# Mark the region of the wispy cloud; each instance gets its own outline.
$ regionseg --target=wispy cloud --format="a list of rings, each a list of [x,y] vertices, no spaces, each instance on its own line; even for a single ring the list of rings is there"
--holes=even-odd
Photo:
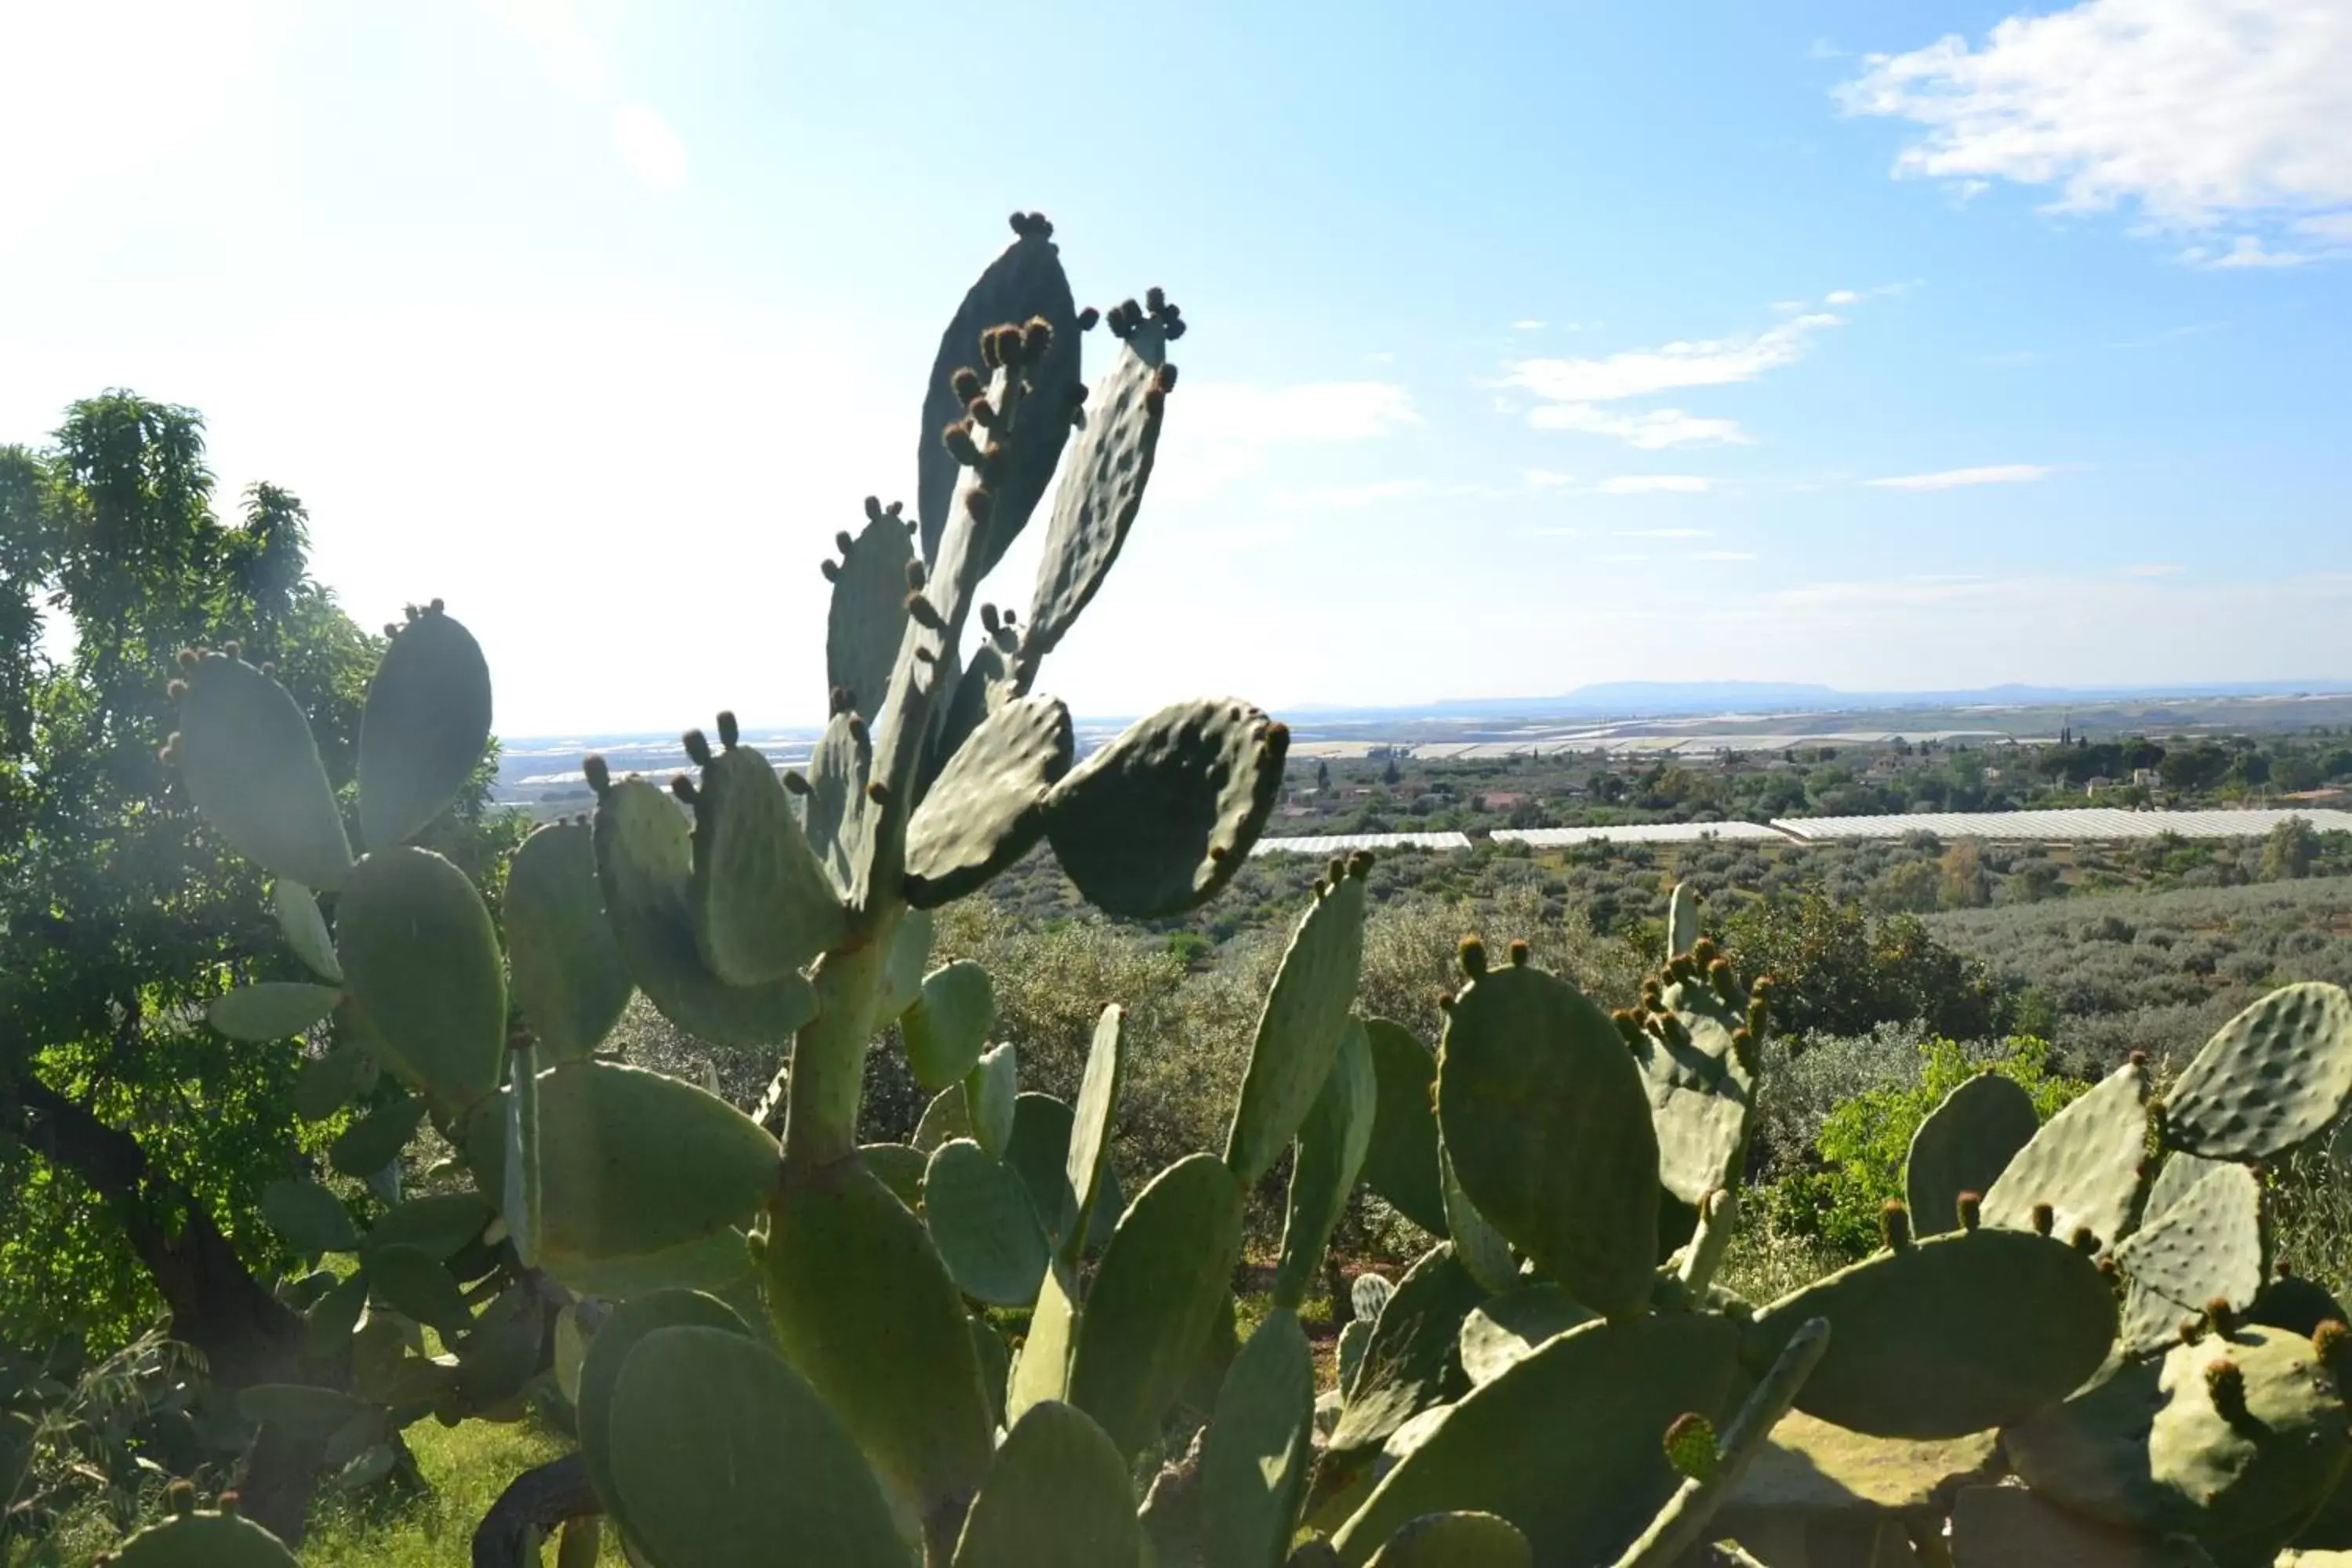
[[[1655,493],[1703,493],[1712,489],[1714,481],[1705,477],[1682,475],[1620,475],[1602,479],[1595,488],[1599,493],[1612,495],[1628,495]]]
[[[1533,428],[1573,431],[1613,437],[1640,450],[1656,450],[1692,446],[1751,444],[1752,439],[1735,420],[1698,416],[1673,407],[1637,413],[1617,413],[1589,404],[1544,404],[1528,410],[1526,420]]]
[[[1517,331],[1531,331],[1542,330],[1547,324],[1544,321],[1537,319],[1521,319],[1511,323],[1511,330]]]
[[[2054,465],[2017,464],[1968,468],[1919,474],[1874,479],[1864,481],[1870,487],[1907,490],[1938,490],[1990,484],[2034,482],[2044,479],[2054,471]]]
[[[2123,568],[2124,574],[2131,577],[2148,578],[2169,576],[2179,574],[2184,568],[2175,563],[2138,563]]]
[[[1844,322],[1843,316],[1811,310],[1759,331],[1715,339],[1673,342],[1653,349],[1630,350],[1601,357],[1549,357],[1521,360],[1506,366],[1505,384],[1537,399],[1524,416],[1532,427],[1610,436],[1641,449],[1749,442],[1750,438],[1734,419],[1690,414],[1677,407],[1621,412],[1605,405],[1673,392],[1747,383],[1802,359],[1814,334]]]
[[[1355,510],[1396,500],[1418,498],[1439,493],[1441,488],[1426,480],[1407,479],[1373,481],[1352,485],[1311,487],[1276,491],[1275,504],[1295,510]]]
[[[1658,528],[1653,529],[1616,531],[1614,537],[1633,539],[1672,540],[1691,540],[1712,537],[1714,530],[1696,528]]]
[[[2186,257],[2192,264],[2223,268],[2280,267],[2352,253],[2352,239],[2340,227],[2352,212],[2352,7],[2336,0],[2084,0],[2044,16],[2017,15],[1999,23],[1979,47],[1954,35],[1905,54],[1868,56],[1863,73],[1838,91],[1847,112],[1905,118],[1925,132],[1898,157],[1895,173],[1964,183],[1999,180],[2055,189],[2059,209],[2087,212],[2132,205],[2156,227],[2239,230],[2220,248],[2201,247]]]
[[[1182,399],[1182,418],[1171,420],[1154,481],[1155,494],[1193,499],[1265,467],[1272,452],[1284,447],[1352,444],[1372,440],[1423,423],[1404,386],[1386,381],[1317,382],[1279,386],[1186,380],[1178,396]]]
[[[1694,552],[1689,558],[1698,562],[1723,563],[1751,562],[1760,559],[1759,553],[1755,552],[1725,550],[1706,550]]]

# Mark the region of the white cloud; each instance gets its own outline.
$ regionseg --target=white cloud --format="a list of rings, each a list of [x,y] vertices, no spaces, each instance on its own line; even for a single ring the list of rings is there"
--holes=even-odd
[[[1264,470],[1273,451],[1290,447],[1343,445],[1380,438],[1423,423],[1407,391],[1398,384],[1376,381],[1323,382],[1269,387],[1245,383],[1197,382],[1187,379],[1177,395],[1180,412],[1169,420],[1153,480],[1153,494],[1168,499],[1196,499],[1234,479]]]
[[[2047,477],[2055,470],[2053,465],[2015,464],[1969,468],[1912,475],[1874,479],[1864,482],[1872,487],[1908,490],[1937,490],[1990,484],[2035,482]]]
[[[1435,492],[1436,487],[1423,479],[1394,479],[1340,486],[1313,487],[1279,491],[1274,499],[1282,506],[1301,510],[1353,510],[1393,500],[1426,496]]]
[[[1660,409],[1636,414],[1617,414],[1588,404],[1546,404],[1528,409],[1526,417],[1530,426],[1540,429],[1568,430],[1614,437],[1641,450],[1658,450],[1681,447],[1727,444],[1747,445],[1753,441],[1734,420],[1696,416],[1678,409]]]
[[[1642,530],[1618,531],[1614,537],[1664,540],[1691,540],[1712,537],[1714,530],[1696,528],[1661,528]]]
[[[1525,471],[1523,478],[1526,484],[1531,490],[1563,490],[1573,487],[1576,481],[1571,474],[1543,468],[1532,468]]]
[[[1613,495],[1657,493],[1704,493],[1711,489],[1714,481],[1704,477],[1677,475],[1622,475],[1604,479],[1596,487],[1600,493]]]
[[[1759,333],[1715,340],[1672,342],[1655,350],[1632,351],[1599,359],[1535,359],[1512,365],[1507,382],[1554,403],[1582,404],[1611,402],[1680,389],[1748,382],[1801,358],[1809,333],[1842,323],[1842,319],[1827,313],[1810,313],[1779,324]]]
[[[1863,74],[1838,92],[1848,112],[1907,119],[1925,132],[1899,155],[1895,172],[1960,182],[1996,179],[2054,188],[2059,209],[2091,212],[2131,205],[2156,226],[2191,228],[2277,226],[2319,246],[2307,251],[2228,247],[2222,266],[2286,265],[2285,257],[2352,252],[2343,229],[2352,207],[2352,16],[2345,0],[2088,0],[2045,16],[2014,16],[1996,26],[1979,47],[1955,35],[1905,54],[1869,56]]]
[[[1858,302],[1862,297],[1857,291],[1847,289],[1841,289],[1832,291],[1824,297],[1824,304],[1834,307],[1839,306],[1849,306]]]
[[[1752,562],[1760,559],[1759,552],[1753,552],[1725,550],[1706,550],[1695,552],[1689,559],[1701,562],[1722,563]]]
[[[1542,330],[1546,324],[1545,321],[1535,319],[1523,319],[1511,322],[1511,330],[1518,331],[1530,331]]]
[[[646,184],[659,189],[674,188],[684,183],[687,174],[687,152],[681,137],[658,112],[643,104],[628,103],[615,110],[613,117],[613,144],[625,163]]]

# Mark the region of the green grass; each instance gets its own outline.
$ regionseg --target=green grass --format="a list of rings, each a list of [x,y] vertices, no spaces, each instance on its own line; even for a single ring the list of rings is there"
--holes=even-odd
[[[352,1507],[322,1500],[300,1557],[306,1568],[444,1568],[467,1562],[471,1534],[499,1493],[521,1471],[566,1453],[569,1444],[531,1422],[500,1425],[469,1422],[452,1429],[429,1420],[410,1427],[406,1436],[429,1490],[422,1495]],[[624,1559],[608,1531],[599,1563],[624,1568]]]

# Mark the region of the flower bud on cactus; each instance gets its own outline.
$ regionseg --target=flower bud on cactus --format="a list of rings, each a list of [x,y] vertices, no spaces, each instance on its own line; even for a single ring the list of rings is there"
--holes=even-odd
[[[1912,1237],[1907,1210],[1901,1202],[1889,1199],[1882,1205],[1880,1219],[1881,1238],[1884,1246],[1892,1250],[1899,1250],[1910,1245]]]
[[[1178,368],[1173,363],[1163,363],[1159,368],[1155,375],[1155,388],[1164,395],[1175,390],[1178,376]]]
[[[1517,968],[1524,968],[1529,963],[1531,957],[1530,944],[1525,938],[1514,938],[1508,942],[1507,951],[1510,966]]]
[[[1457,949],[1458,963],[1465,974],[1475,981],[1487,972],[1487,956],[1482,939],[1475,935],[1466,935],[1460,940]]]
[[[174,679],[167,682],[166,690],[167,699],[175,704],[184,699],[188,689],[185,679]]]
[[[2087,1256],[2095,1256],[2100,1252],[2102,1245],[2099,1238],[2087,1226],[2077,1226],[2070,1237],[2070,1244],[2076,1251]]]
[[[2046,1237],[2052,1235],[2054,1226],[2054,1210],[2052,1205],[2044,1201],[2032,1205],[2031,1215],[2032,1227],[2036,1234]]]
[[[829,558],[820,561],[820,571],[828,582],[838,582],[841,569],[839,563]]]
[[[782,777],[783,785],[789,793],[806,797],[813,793],[813,786],[804,775],[796,771],[786,771]]]
[[[1981,1194],[1972,1191],[1963,1191],[1957,1197],[1957,1218],[1961,1228],[1969,1233],[1979,1229],[1981,1222]]]
[[[713,755],[708,738],[702,731],[698,728],[688,730],[682,738],[684,749],[690,760],[698,767],[709,767]]]
[[[673,776],[669,784],[669,790],[677,800],[690,806],[698,800],[698,792],[692,781],[682,773]]]
[[[722,710],[717,716],[717,726],[719,730],[722,747],[732,750],[740,742],[740,725],[736,714],[731,710]]]
[[[1101,319],[1101,313],[1095,306],[1089,305],[1079,310],[1076,319],[1077,324],[1082,331],[1090,331]]]
[[[196,647],[184,647],[177,651],[175,658],[178,667],[184,671],[193,670],[200,661],[202,656]]]
[[[583,759],[583,769],[584,779],[592,790],[601,797],[610,787],[609,767],[606,761],[602,755],[591,754]]]
[[[1716,942],[1711,937],[1700,936],[1693,944],[1690,950],[1693,959],[1703,968],[1709,968],[1720,954]]]
[[[2205,1314],[2208,1321],[2216,1333],[2226,1337],[2235,1332],[2238,1323],[2238,1313],[2226,1297],[2216,1295],[2208,1301]]]
[[[2319,1323],[2311,1336],[2313,1350],[2316,1358],[2335,1373],[2340,1383],[2352,1384],[2352,1331],[2343,1321],[2330,1319]]]
[[[982,455],[973,440],[970,422],[965,420],[950,424],[942,430],[942,441],[952,457],[961,465],[977,468],[982,462]]]
[[[1715,1427],[1705,1415],[1687,1412],[1671,1423],[1664,1436],[1664,1450],[1676,1472],[1689,1479],[1705,1482],[1716,1476],[1720,1461]]]
[[[2234,1361],[2223,1357],[2209,1363],[2204,1371],[2204,1380],[2216,1412],[2233,1426],[2244,1419],[2248,1413],[2244,1377],[2242,1370]]]
[[[958,402],[966,405],[983,395],[984,384],[975,370],[968,366],[958,368],[950,377],[950,388]]]
[[[196,1508],[196,1497],[194,1486],[184,1479],[173,1479],[165,1489],[165,1506],[173,1516],[185,1517],[193,1514]]]

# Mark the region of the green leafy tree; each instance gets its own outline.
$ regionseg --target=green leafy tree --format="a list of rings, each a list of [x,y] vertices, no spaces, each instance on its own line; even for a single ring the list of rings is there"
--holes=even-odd
[[[2009,1001],[2007,988],[1985,965],[1942,944],[1914,914],[1874,919],[1864,909],[1811,889],[1796,897],[1763,900],[1738,912],[1726,924],[1726,942],[1742,972],[1772,975],[1774,1026],[1791,1033],[1866,1034],[1882,1024],[1917,1022],[1935,1033],[1962,1039],[1984,1038],[2000,1034]],[[1928,889],[1935,888],[1933,863],[1918,862],[1929,873]]]
[[[2267,881],[2302,879],[2310,875],[2320,853],[2318,836],[2309,821],[2302,817],[2288,817],[2279,821],[2265,837],[2261,858],[2261,877]]]

